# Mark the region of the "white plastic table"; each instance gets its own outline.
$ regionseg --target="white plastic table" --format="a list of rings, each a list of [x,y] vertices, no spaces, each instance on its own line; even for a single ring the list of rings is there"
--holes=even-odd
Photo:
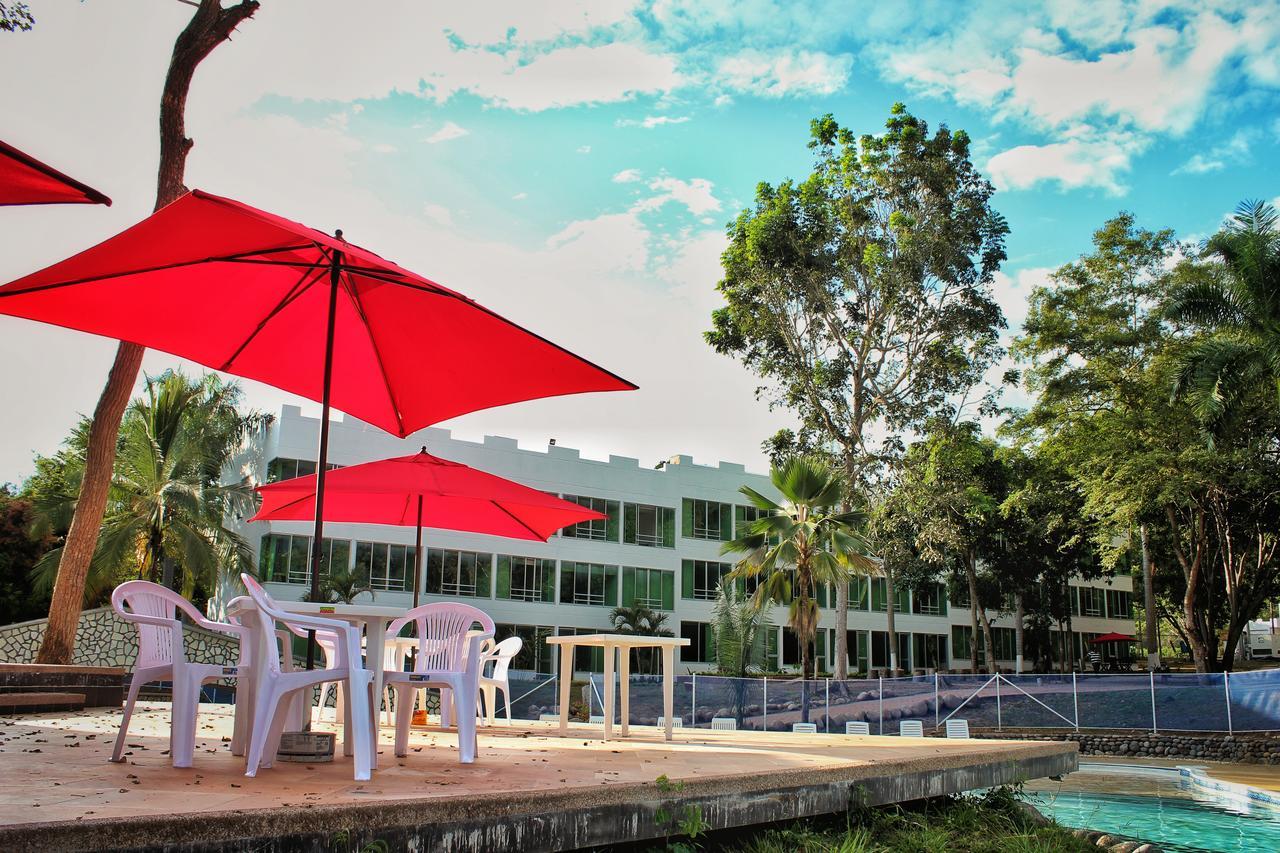
[[[658,648],[662,650],[663,666],[663,691],[665,730],[665,740],[672,741],[674,690],[675,649],[690,645],[690,640],[686,638],[608,634],[566,635],[546,637],[548,645],[559,646],[561,651],[559,705],[559,724],[561,737],[567,734],[570,689],[573,671],[573,652],[576,647],[598,647],[604,649],[604,740],[611,739],[614,710],[614,656],[619,655],[618,671],[620,687],[621,721],[621,736],[626,737],[629,733],[629,688],[630,650],[638,648]]]

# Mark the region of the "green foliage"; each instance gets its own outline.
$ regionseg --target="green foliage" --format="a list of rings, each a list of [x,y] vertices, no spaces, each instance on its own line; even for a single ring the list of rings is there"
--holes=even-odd
[[[669,614],[642,605],[615,607],[610,613],[610,620],[616,633],[628,635],[662,637],[672,636],[672,631],[665,627]],[[657,672],[657,657],[655,648],[630,650],[636,659],[636,670],[640,672]]]
[[[0,2],[0,31],[6,32],[25,31],[31,30],[34,24],[34,18],[26,2],[20,2],[4,3]]]
[[[715,638],[717,673],[736,678],[746,678],[762,667],[767,649],[763,641],[770,625],[767,609],[761,606],[761,602],[740,592],[736,584],[721,584],[713,607],[712,628]]]
[[[242,396],[238,386],[211,374],[197,381],[171,371],[147,379],[142,397],[132,402],[122,421],[108,504],[86,587],[86,604],[97,603],[122,579],[135,575],[160,580],[166,572],[166,560],[172,560],[173,583],[187,598],[213,589],[221,574],[253,570],[250,545],[226,526],[228,518],[250,514],[254,497],[246,481],[222,484],[222,476],[244,437],[264,422],[257,413],[243,414],[237,408]],[[47,527],[58,529],[70,519],[83,469],[88,427],[87,419],[78,426],[57,456],[37,461],[37,476],[27,487]],[[61,552],[60,546],[44,555],[32,572],[36,590],[51,590]]]
[[[359,595],[368,592],[371,598],[375,597],[367,569],[359,567],[349,568],[333,565],[326,576],[321,578],[319,602],[324,603],[353,603]],[[303,597],[303,601],[311,601],[311,593],[309,589]]]
[[[845,496],[845,482],[823,459],[800,455],[770,469],[771,484],[783,496],[780,504],[745,485],[739,490],[764,515],[749,524],[745,533],[723,544],[720,552],[744,554],[727,578],[756,580],[755,602],[762,607],[768,602],[788,606],[788,623],[802,646],[802,668],[806,678],[813,678],[812,646],[817,632],[818,611],[816,599],[817,584],[846,584],[852,573],[874,571],[874,563],[865,556],[865,545],[858,531],[866,517],[861,511],[839,512],[834,508]]]
[[[8,624],[40,618],[47,612],[49,596],[32,590],[28,578],[30,570],[40,556],[52,546],[52,537],[34,532],[36,514],[29,499],[12,495],[8,486],[0,485],[0,624]]]

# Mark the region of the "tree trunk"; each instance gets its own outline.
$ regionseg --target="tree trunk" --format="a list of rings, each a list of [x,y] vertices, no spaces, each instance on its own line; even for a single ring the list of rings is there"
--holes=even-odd
[[[975,675],[979,673],[978,658],[978,640],[979,624],[976,576],[972,574],[966,565],[966,578],[968,583],[970,602],[971,630],[970,641],[970,656],[971,672]]]
[[[847,641],[848,631],[849,579],[837,584],[836,597],[836,632],[834,652],[835,657],[834,678],[840,682],[848,678],[848,646]],[[852,453],[846,450],[844,454],[844,469],[846,484],[846,493],[842,505],[842,511],[847,513],[852,510],[851,496],[855,487],[855,467]]]
[[[985,656],[988,673],[994,675],[997,670],[989,615],[979,604],[976,571],[976,555],[971,552],[967,555],[966,566],[970,591],[972,613],[975,623],[980,622],[986,647]],[[975,675],[977,671],[976,631],[977,624],[975,624],[974,646],[972,654]]]
[[[1190,546],[1193,552],[1189,557],[1179,543],[1179,527],[1173,506],[1166,506],[1166,515],[1171,528],[1174,552],[1184,573],[1185,587],[1183,603],[1183,617],[1185,621],[1186,632],[1197,673],[1209,672],[1209,653],[1206,631],[1201,624],[1197,601],[1204,557],[1205,518],[1203,510],[1195,512],[1196,518],[1191,535]]]
[[[886,623],[890,677],[897,677],[899,665],[898,658],[898,646],[895,622],[896,586],[893,572],[886,561],[884,565],[886,584]]]
[[[1144,644],[1146,647],[1149,672],[1157,670],[1161,666],[1157,631],[1158,625],[1156,611],[1152,564],[1149,547],[1149,529],[1145,523],[1139,526],[1141,549],[1141,566],[1143,586],[1145,620],[1144,631]]]
[[[1024,640],[1025,630],[1024,626],[1025,612],[1023,593],[1019,591],[1015,595],[1015,617],[1016,651],[1015,674],[1023,674],[1024,658]]]
[[[89,567],[96,548],[110,484],[120,423],[139,372],[145,349],[137,344],[121,341],[91,423],[81,489],[60,561],[51,601],[47,628],[37,658],[38,663],[71,664]],[[219,44],[228,38],[237,25],[258,10],[258,0],[246,0],[223,10],[218,0],[201,0],[191,20],[177,38],[162,93],[160,107],[160,161],[158,170],[156,211],[175,200],[187,190],[183,184],[186,156],[194,142],[185,137],[185,105],[195,68]]]

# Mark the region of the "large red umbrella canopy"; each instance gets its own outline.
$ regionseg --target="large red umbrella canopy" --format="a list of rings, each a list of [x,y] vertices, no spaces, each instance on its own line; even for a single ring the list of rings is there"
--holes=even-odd
[[[464,296],[345,241],[241,203],[194,190],[124,232],[77,255],[0,288],[0,312],[136,343],[317,400],[324,399],[324,367],[331,294],[334,298],[332,406],[401,437],[423,427],[468,412],[529,399],[584,392],[635,389],[635,385],[504,318]]]
[[[480,533],[518,539],[545,541],[558,529],[579,522],[606,518],[601,513],[489,473],[431,455],[423,448],[418,454],[364,463],[328,471],[325,481],[322,512],[324,521],[356,522],[417,527],[413,585],[414,607],[418,600],[422,556],[421,539],[423,527]],[[317,475],[310,475],[260,486],[256,490],[262,499],[260,510],[249,521],[308,521],[316,517]]]
[[[323,511],[325,521],[355,522],[464,531],[518,539],[545,541],[557,530],[573,523],[605,518],[600,512],[460,463],[433,456],[424,449],[416,454],[337,468],[327,473]],[[316,475],[309,475],[259,486],[256,490],[262,499],[261,508],[249,521],[309,521],[315,517]]]
[[[1108,633],[1099,636],[1091,640],[1090,643],[1095,644],[1114,642],[1137,642],[1133,636],[1116,633]]]
[[[104,194],[60,172],[0,140],[0,206],[68,203],[111,204],[111,200]]]

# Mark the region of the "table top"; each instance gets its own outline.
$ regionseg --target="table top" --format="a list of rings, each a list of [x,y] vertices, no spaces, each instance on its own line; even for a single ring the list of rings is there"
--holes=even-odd
[[[691,645],[689,638],[614,634],[591,634],[589,635],[563,635],[546,637],[546,642],[551,645],[640,647],[682,647]]]
[[[399,607],[361,603],[347,604],[343,603],[327,604],[311,602],[277,600],[277,605],[283,610],[293,613],[326,616],[333,616],[341,618],[395,619],[406,615],[407,609]]]

